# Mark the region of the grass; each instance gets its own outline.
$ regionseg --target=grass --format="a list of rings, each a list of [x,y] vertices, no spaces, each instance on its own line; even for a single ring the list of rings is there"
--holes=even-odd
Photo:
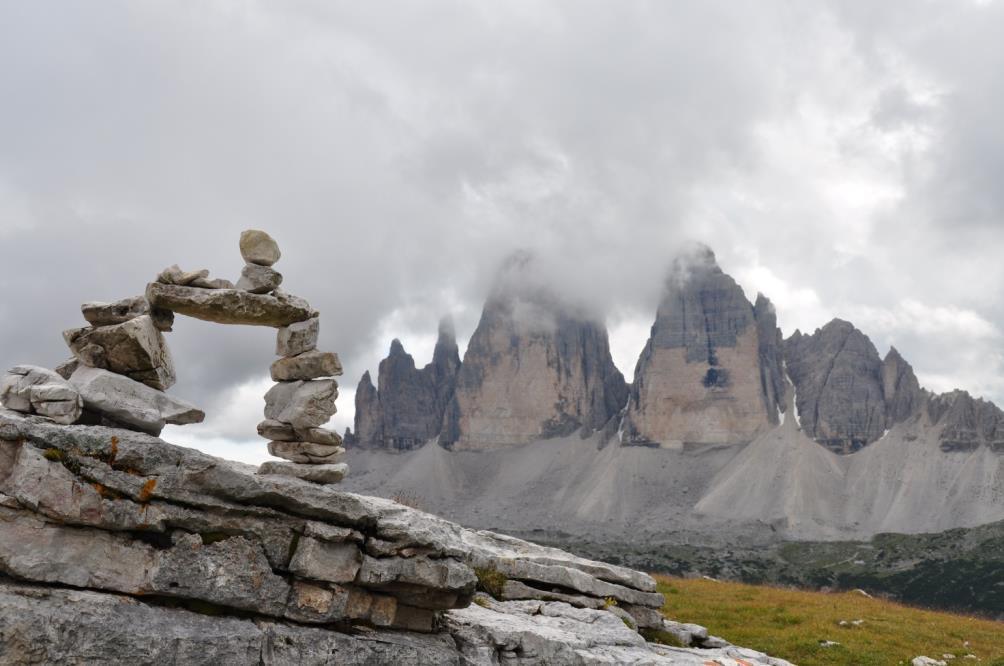
[[[667,597],[663,612],[670,619],[707,626],[710,634],[719,636],[731,642],[789,660],[801,666],[843,665],[870,666],[909,664],[911,659],[921,654],[941,660],[944,653],[956,655],[950,664],[982,666],[1004,666],[1004,623],[961,615],[915,608],[864,596],[856,592],[828,593],[697,579],[684,579],[657,575],[658,589]],[[840,645],[824,647],[822,641],[835,641]],[[962,658],[968,654],[975,655],[979,660]]]

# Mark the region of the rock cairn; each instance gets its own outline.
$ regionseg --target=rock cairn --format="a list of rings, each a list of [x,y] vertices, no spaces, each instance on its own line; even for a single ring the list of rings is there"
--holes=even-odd
[[[165,393],[176,381],[174,364],[163,333],[172,331],[175,313],[217,323],[266,326],[277,328],[276,354],[282,357],[271,365],[271,375],[276,384],[266,395],[265,420],[257,426],[259,434],[269,440],[268,452],[285,460],[265,462],[258,473],[291,476],[317,483],[337,483],[349,472],[346,464],[338,462],[344,453],[341,436],[322,427],[336,411],[337,385],[333,377],[343,373],[337,354],[316,350],[320,315],[303,299],[281,292],[282,275],[272,267],[282,256],[276,242],[265,231],[247,230],[240,235],[240,250],[246,264],[236,285],[228,280],[210,278],[208,270],[184,271],[177,264],[164,269],[142,294],[111,303],[89,302],[80,307],[88,326],[67,330],[62,334],[74,357],[53,370],[27,365],[15,366],[0,382],[0,402],[10,410],[42,416],[63,425],[78,423],[125,428],[158,435],[166,424],[182,425],[204,421],[205,413],[193,405]]]

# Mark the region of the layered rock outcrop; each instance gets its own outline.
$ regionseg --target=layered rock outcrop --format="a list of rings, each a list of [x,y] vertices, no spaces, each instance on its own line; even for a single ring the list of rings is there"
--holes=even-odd
[[[1004,453],[1004,412],[991,402],[974,398],[968,392],[957,390],[952,392],[932,397],[926,403],[928,416],[933,423],[941,428],[939,436],[940,446],[943,451],[972,451],[984,445],[997,453]]]
[[[0,636],[0,663],[119,663],[183,658],[187,663],[329,663],[335,654],[340,663],[529,663],[586,664],[613,655],[628,662],[697,663],[698,655],[712,661],[728,651],[680,651],[689,661],[672,661],[660,648],[646,643],[631,627],[662,627],[661,598],[649,576],[496,534],[470,530],[388,500],[358,496],[290,477],[256,474],[253,467],[221,460],[135,431],[92,426],[54,424],[48,419],[0,409]],[[502,596],[499,583],[520,583],[507,595],[524,601],[484,600],[468,609],[478,587]],[[607,597],[617,601],[618,615],[603,609]],[[539,599],[554,592],[565,596],[562,602]]]
[[[783,387],[780,378],[779,342],[774,311],[768,300],[760,296],[756,308],[748,302],[740,286],[718,267],[712,250],[702,246],[674,261],[650,337],[638,361],[622,431],[622,443],[669,446],[746,443],[777,422]]]
[[[452,398],[457,376],[461,363],[452,322],[444,319],[440,324],[439,335],[434,351],[432,362],[421,369],[417,369],[413,358],[396,339],[392,342],[388,356],[379,363],[378,388],[373,386],[368,372],[361,378],[356,394],[355,428],[351,443],[366,448],[382,448],[390,450],[408,450],[421,446],[439,435],[447,405]]]
[[[847,321],[835,319],[809,336],[797,331],[784,342],[784,355],[787,372],[795,388],[795,403],[801,427],[809,437],[836,453],[851,453],[879,439],[889,427],[914,415],[921,406],[925,396],[911,368],[895,349],[891,349],[883,362],[869,338]]]
[[[547,287],[530,255],[520,254],[510,259],[499,274],[465,354],[458,376],[454,396],[447,410],[439,442],[454,449],[483,449],[523,444],[547,438],[600,429],[623,408],[628,393],[624,379],[612,361],[605,327],[583,310],[562,300]]]

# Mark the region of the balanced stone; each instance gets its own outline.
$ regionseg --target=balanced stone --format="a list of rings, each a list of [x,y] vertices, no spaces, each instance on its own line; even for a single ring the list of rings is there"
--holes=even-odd
[[[140,295],[120,300],[112,303],[96,302],[85,303],[81,307],[82,314],[87,322],[93,326],[106,326],[120,324],[125,322],[150,313],[150,307],[144,296]]]
[[[207,279],[209,275],[208,269],[187,272],[182,270],[179,266],[175,264],[163,270],[158,276],[157,281],[161,283],[182,286],[187,286],[200,279]]]
[[[324,377],[338,376],[342,374],[342,367],[337,354],[330,352],[322,352],[314,350],[296,355],[279,359],[271,365],[271,378],[275,381],[288,381],[313,379]]]
[[[280,259],[281,253],[275,240],[264,231],[251,229],[242,231],[239,242],[241,255],[247,263],[256,264],[264,266],[272,266]]]
[[[0,403],[15,411],[38,414],[64,425],[71,424],[77,421],[82,413],[83,403],[79,392],[63,378],[53,371],[35,366],[21,365],[12,368],[0,382]]]
[[[294,441],[298,440],[295,430],[292,425],[271,419],[266,419],[258,424],[257,429],[258,434],[262,437],[270,440],[285,441]]]
[[[288,423],[297,428],[314,428],[324,424],[336,413],[335,400],[337,396],[337,383],[330,379],[278,383],[265,394],[265,413],[266,418]]]
[[[307,481],[320,484],[331,484],[340,482],[348,473],[349,469],[347,464],[343,463],[329,464],[303,464],[279,461],[267,461],[260,466],[257,473],[261,475],[278,475],[295,477]]]
[[[271,419],[266,419],[258,424],[257,429],[260,436],[270,440],[288,442],[306,442],[339,447],[343,444],[342,437],[336,432],[319,427],[297,428],[287,423]]]
[[[162,308],[199,319],[219,323],[267,326],[279,328],[309,319],[313,311],[305,301],[292,297],[282,298],[270,295],[260,295],[237,289],[204,289],[156,283],[148,283],[146,295],[152,306]]]
[[[81,364],[75,356],[56,366],[54,370],[58,375],[67,380],[77,368]]]
[[[276,355],[285,357],[294,356],[315,349],[319,333],[319,318],[314,317],[280,328],[277,333]]]
[[[172,358],[162,334],[157,329],[149,315],[142,315],[120,324],[91,328],[72,329],[64,332],[64,339],[79,360],[86,365],[106,369],[122,374],[160,390],[165,390],[175,383],[175,374]]]
[[[298,428],[294,429],[297,439],[301,441],[336,446],[342,446],[343,442],[342,437],[336,432],[324,428],[316,427],[311,428]]]
[[[233,289],[234,285],[231,281],[221,278],[212,279],[200,277],[192,281],[189,286],[207,289]]]
[[[271,292],[282,283],[282,275],[270,267],[250,263],[245,265],[242,270],[241,277],[237,283],[235,288],[245,290],[257,294],[262,294]]]
[[[103,414],[117,421],[156,435],[160,433],[165,424],[183,425],[202,422],[206,414],[193,405],[120,375],[96,368],[81,366],[71,375],[70,382],[79,392],[87,409]]]
[[[297,463],[318,464],[339,462],[346,449],[342,447],[307,442],[285,441],[271,441],[268,445],[268,450],[271,455]]]

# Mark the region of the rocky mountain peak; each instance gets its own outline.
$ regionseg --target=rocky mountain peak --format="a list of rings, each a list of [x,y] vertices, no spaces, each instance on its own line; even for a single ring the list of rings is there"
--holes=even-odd
[[[905,420],[917,411],[923,396],[912,369],[894,349],[882,361],[870,339],[847,320],[833,319],[810,336],[797,332],[784,342],[784,353],[787,372],[796,390],[796,405],[803,430],[819,443],[838,453],[851,453],[877,440],[892,424]]]
[[[397,338],[392,341],[387,357],[379,363],[378,387],[374,387],[368,370],[361,379],[356,394],[355,434],[350,440],[352,444],[366,448],[385,448],[391,450],[406,450],[420,446],[439,434],[445,409],[452,395],[460,361],[451,322],[441,322],[439,335],[432,362],[421,369],[417,369],[413,358]]]
[[[766,298],[758,299],[759,310],[749,303],[739,285],[718,266],[714,253],[702,244],[673,259],[649,340],[638,361],[623,432],[625,443],[671,445],[748,442],[777,420],[778,395],[783,393],[778,355],[780,348],[775,313]]]
[[[990,401],[974,398],[966,391],[956,390],[937,396],[932,396],[927,403],[927,412],[932,423],[941,426],[940,441],[941,449],[945,451],[971,451],[984,444],[997,453],[1004,453],[1004,412]]]
[[[581,429],[600,429],[624,405],[627,390],[623,377],[613,364],[605,327],[550,289],[541,275],[532,254],[520,251],[508,259],[499,271],[461,365],[455,394],[447,411],[440,442],[452,447],[478,449],[522,444],[549,437],[567,435]]]

